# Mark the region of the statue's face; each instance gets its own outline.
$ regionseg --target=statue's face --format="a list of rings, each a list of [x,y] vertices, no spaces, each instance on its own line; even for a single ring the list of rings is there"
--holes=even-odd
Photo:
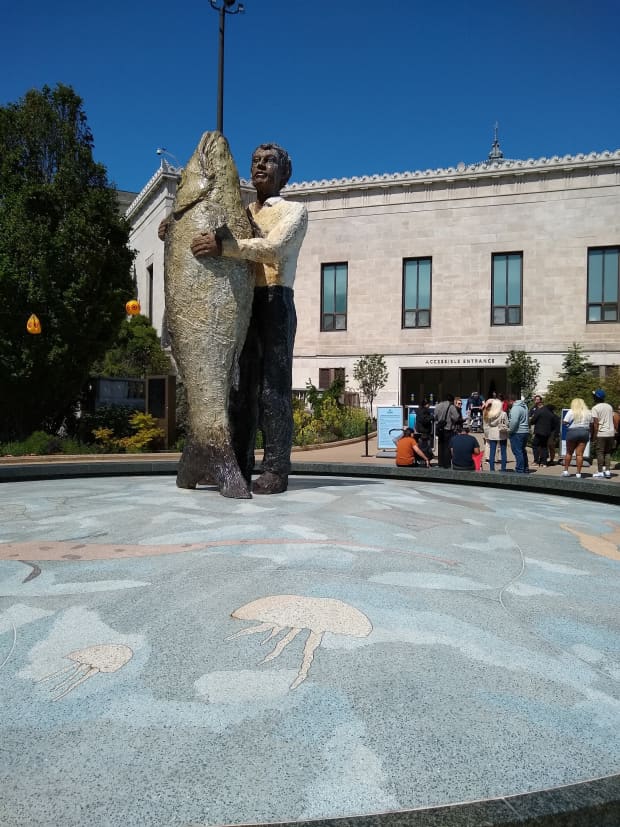
[[[264,197],[269,197],[279,194],[282,184],[282,175],[277,154],[273,150],[265,149],[258,149],[253,153],[251,168],[251,179],[258,193]]]

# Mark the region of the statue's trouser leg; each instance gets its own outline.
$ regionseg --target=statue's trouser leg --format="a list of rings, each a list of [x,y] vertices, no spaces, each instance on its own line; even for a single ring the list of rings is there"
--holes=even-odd
[[[262,381],[259,398],[259,422],[264,439],[263,473],[255,483],[254,490],[258,493],[276,493],[285,489],[290,468],[290,455],[293,437],[292,392],[292,372],[293,350],[297,322],[292,289],[280,286],[255,289],[254,312],[260,340],[263,359],[262,370]]]
[[[290,467],[290,450],[292,445],[293,427],[291,394],[293,348],[296,329],[296,317],[292,289],[279,286],[255,288],[251,322],[240,361],[240,377],[239,388],[231,392],[229,412],[236,456],[245,478],[250,481],[254,463],[254,453],[257,425],[261,428],[264,439],[263,481],[269,479],[264,476],[268,471],[276,488],[284,491]]]
[[[239,386],[231,390],[229,405],[229,415],[234,449],[240,469],[246,480],[250,484],[255,461],[254,455],[258,422],[260,376],[262,368],[262,349],[258,329],[253,312],[239,364]]]

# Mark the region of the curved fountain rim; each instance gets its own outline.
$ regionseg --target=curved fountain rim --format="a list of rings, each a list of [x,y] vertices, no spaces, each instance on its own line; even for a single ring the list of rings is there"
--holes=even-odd
[[[601,480],[568,478],[514,473],[460,471],[435,467],[430,469],[410,467],[406,468],[386,465],[374,466],[367,463],[325,462],[312,462],[296,461],[293,454],[290,476],[301,476],[382,479],[465,485],[477,487],[524,491],[610,503],[620,505],[620,483]],[[144,459],[135,454],[107,459],[103,456],[66,460],[46,459],[30,462],[0,463],[0,483],[20,482],[75,478],[123,476],[171,476],[177,473],[178,459],[148,457]]]

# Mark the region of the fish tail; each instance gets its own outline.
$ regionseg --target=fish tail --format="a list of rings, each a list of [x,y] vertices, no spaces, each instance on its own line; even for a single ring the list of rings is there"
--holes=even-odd
[[[177,487],[193,489],[197,484],[206,479],[214,480],[223,496],[231,498],[244,499],[252,498],[247,482],[242,475],[235,455],[230,442],[220,441],[216,444],[212,443],[196,442],[190,438],[186,442],[179,464],[176,483]]]

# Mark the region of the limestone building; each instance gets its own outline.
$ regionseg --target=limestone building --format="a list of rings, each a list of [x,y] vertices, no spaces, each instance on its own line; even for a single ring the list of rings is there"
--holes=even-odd
[[[283,195],[306,203],[310,222],[299,260],[295,288],[298,323],[294,364],[294,388],[304,389],[307,379],[322,388],[343,371],[351,388],[354,362],[365,353],[384,354],[390,376],[377,404],[405,404],[433,393],[435,400],[447,392],[468,396],[475,388],[484,394],[507,391],[505,362],[510,349],[524,350],[541,363],[540,391],[559,373],[564,355],[573,342],[581,344],[601,374],[620,363],[620,150],[534,160],[504,160],[496,139],[487,162],[442,169],[290,184]],[[163,244],[156,238],[159,221],[171,210],[178,172],[163,160],[161,167],[126,211],[133,228],[131,243],[138,252],[135,271],[140,301],[160,334],[163,321]],[[253,197],[250,186],[242,184],[248,201]]]

